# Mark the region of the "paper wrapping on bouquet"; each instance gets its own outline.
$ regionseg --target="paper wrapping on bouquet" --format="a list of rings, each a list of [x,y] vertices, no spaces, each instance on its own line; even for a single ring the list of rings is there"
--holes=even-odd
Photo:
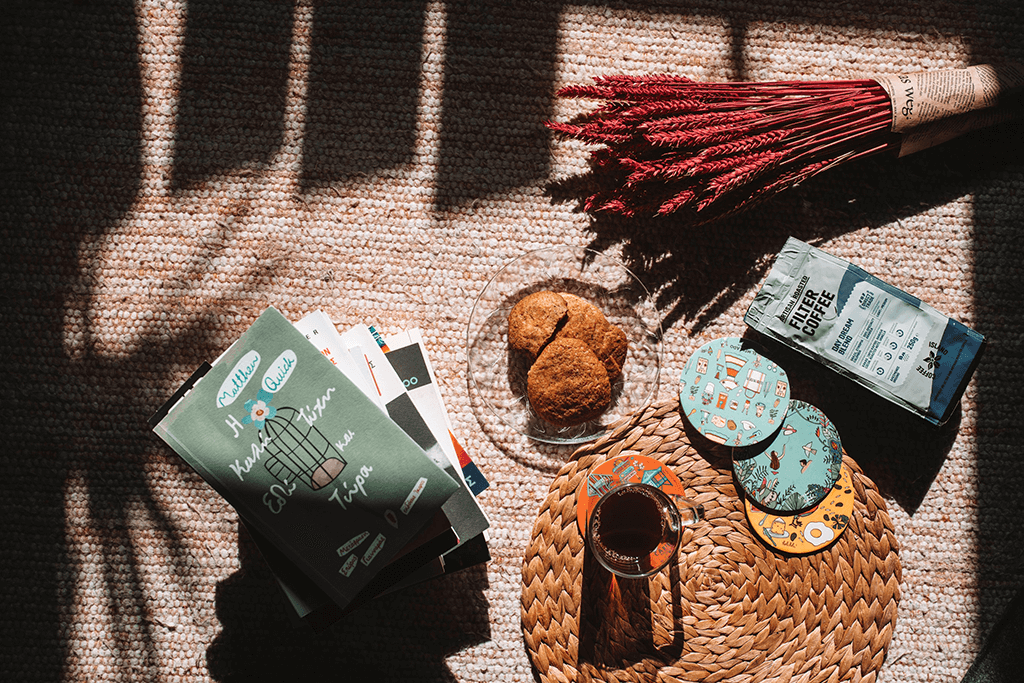
[[[885,89],[891,102],[892,112],[891,131],[904,134],[899,151],[901,157],[936,145],[971,131],[1009,120],[1019,113],[1018,109],[1000,105],[1024,86],[1024,68],[1016,64],[995,66],[987,64],[957,69],[875,76],[874,80]]]

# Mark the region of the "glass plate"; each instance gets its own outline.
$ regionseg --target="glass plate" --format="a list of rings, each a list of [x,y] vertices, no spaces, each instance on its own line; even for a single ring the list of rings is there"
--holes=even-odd
[[[467,332],[468,372],[485,406],[507,426],[535,440],[556,444],[574,444],[595,440],[613,423],[646,407],[655,397],[659,378],[661,330],[656,308],[643,284],[619,261],[584,247],[561,246],[527,252],[503,266],[485,286],[473,306]],[[572,293],[597,305],[609,320],[625,332],[629,346],[623,371],[612,387],[612,402],[608,409],[594,420],[570,427],[557,427],[539,418],[531,408],[526,393],[526,377],[529,367],[522,354],[511,352],[507,342],[507,320],[510,310],[521,298],[540,290]]]

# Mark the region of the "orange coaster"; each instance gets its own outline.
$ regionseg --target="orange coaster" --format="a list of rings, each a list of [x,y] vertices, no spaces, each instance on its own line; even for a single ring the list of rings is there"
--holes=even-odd
[[[623,455],[605,461],[591,470],[586,479],[577,492],[577,520],[580,533],[585,539],[588,520],[593,509],[602,495],[621,483],[644,483],[658,488],[670,496],[685,496],[685,490],[677,476],[660,461],[646,456],[632,455]]]
[[[806,554],[815,552],[827,546],[840,536],[849,524],[854,502],[854,495],[849,467],[844,463],[841,468],[839,478],[824,499],[816,507],[795,515],[777,514],[759,507],[749,496],[743,496],[747,518],[753,531],[771,547],[792,554]]]

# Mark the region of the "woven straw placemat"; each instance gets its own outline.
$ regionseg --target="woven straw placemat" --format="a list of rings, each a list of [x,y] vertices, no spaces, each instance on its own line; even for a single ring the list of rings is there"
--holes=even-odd
[[[853,475],[855,504],[849,527],[831,547],[809,556],[788,557],[775,554],[751,535],[727,460],[691,447],[676,402],[667,400],[620,424],[595,443],[582,447],[557,475],[539,512],[523,566],[522,621],[527,650],[542,681],[697,681],[762,682],[873,681],[884,659],[893,632],[900,595],[901,568],[892,523],[876,487],[851,458],[844,458]],[[692,498],[705,505],[706,520],[686,528],[677,563],[648,580],[616,582],[587,556],[577,525],[576,492],[592,467],[609,458],[628,453],[651,456],[673,467]]]

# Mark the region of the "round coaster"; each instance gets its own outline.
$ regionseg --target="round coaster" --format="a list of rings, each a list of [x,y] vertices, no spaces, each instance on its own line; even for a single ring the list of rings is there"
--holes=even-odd
[[[796,400],[791,402],[779,433],[757,454],[749,458],[733,459],[733,469],[737,479],[747,496],[763,508],[778,513],[790,513],[804,510],[820,503],[832,489],[839,476],[842,459],[842,448],[837,430],[821,410],[808,403]]]
[[[790,398],[789,381],[785,370],[753,349],[748,341],[736,337],[715,339],[703,345],[690,357],[680,377],[680,399],[681,409],[689,422],[698,432],[713,442],[738,447],[745,447],[762,442],[773,435],[786,413]]]
[[[841,535],[849,524],[854,502],[854,493],[850,469],[843,463],[838,479],[824,499],[816,506],[807,511],[793,515],[781,515],[761,508],[748,497],[744,498],[746,514],[751,527],[757,535],[771,547],[793,554],[808,554],[826,547]]]
[[[621,455],[603,462],[591,470],[580,486],[577,494],[578,498],[576,507],[578,527],[582,536],[586,537],[587,524],[591,513],[602,495],[620,483],[644,483],[658,488],[671,496],[685,496],[685,490],[677,476],[661,462],[650,457],[638,455]]]

